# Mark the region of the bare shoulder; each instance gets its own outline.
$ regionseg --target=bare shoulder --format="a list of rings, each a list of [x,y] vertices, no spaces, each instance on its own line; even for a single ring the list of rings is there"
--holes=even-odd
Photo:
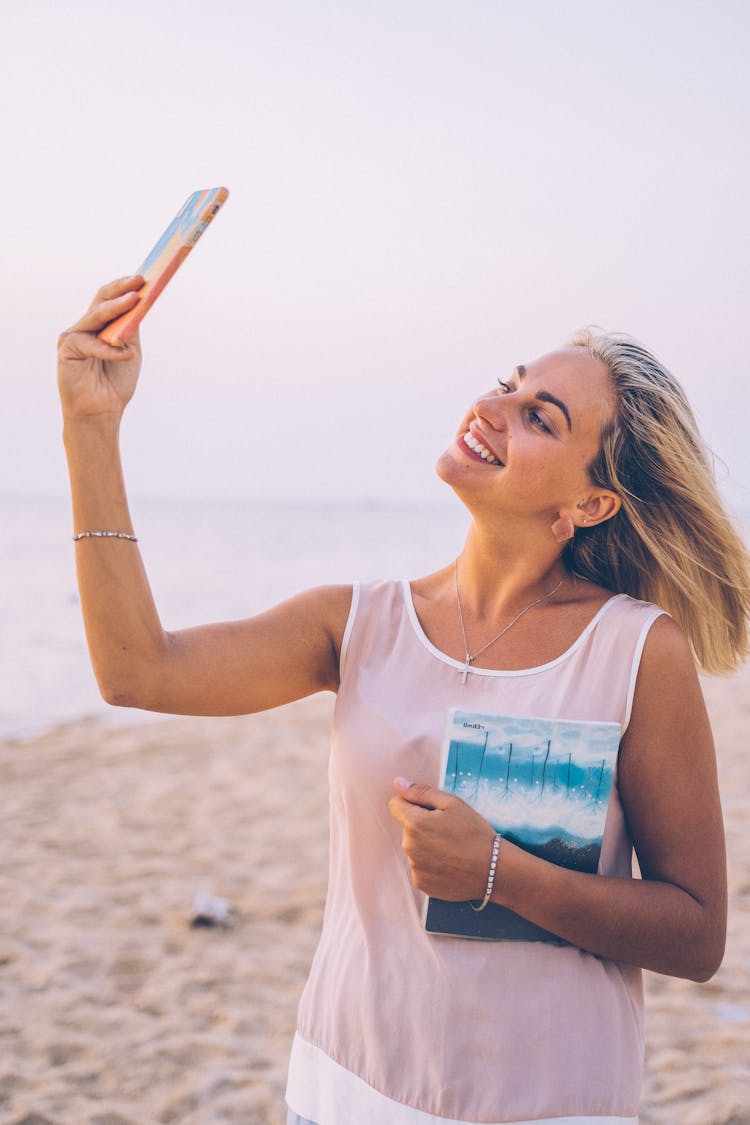
[[[700,747],[712,754],[713,746],[706,709],[693,656],[683,631],[670,616],[663,614],[654,621],[647,635],[637,675],[631,720],[624,740],[625,758],[636,755],[641,751],[654,755],[658,747],[665,751],[667,747],[678,757],[689,745],[693,754],[698,753]]]
[[[636,686],[636,700],[642,707],[656,699],[661,700],[663,706],[676,699],[697,693],[702,698],[696,665],[688,642],[680,626],[664,612],[652,624],[647,635],[640,663]]]
[[[337,679],[338,660],[342,641],[352,601],[353,585],[320,586],[306,589],[252,618],[230,624],[229,628],[236,630],[240,636],[256,640],[265,645],[278,644],[288,646],[290,639],[294,637],[294,648],[302,657],[306,654],[313,659],[316,665],[325,668],[325,686],[329,686],[328,681]]]
[[[294,596],[285,604],[293,607],[301,618],[307,620],[311,626],[322,627],[331,639],[336,649],[340,647],[351,607],[353,595],[353,584],[342,585],[329,585],[314,587]]]
[[[236,631],[242,650],[263,651],[270,668],[277,673],[283,665],[287,685],[295,694],[288,698],[294,698],[320,690],[337,690],[339,682],[339,660],[343,638],[352,603],[353,585],[316,586],[299,593],[255,617],[228,626]],[[265,696],[276,700],[278,675],[273,674],[269,680]],[[257,673],[253,681],[258,683],[261,677]],[[264,707],[277,704],[264,702]]]

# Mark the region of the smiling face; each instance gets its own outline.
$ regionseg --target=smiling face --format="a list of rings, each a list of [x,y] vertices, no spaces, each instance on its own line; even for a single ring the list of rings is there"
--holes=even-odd
[[[600,451],[602,430],[613,413],[615,402],[609,372],[604,364],[579,347],[559,350],[518,368],[494,389],[478,398],[461,423],[454,444],[438,459],[437,474],[456,491],[474,514],[499,514],[535,517],[551,522],[562,512],[569,512],[576,522],[598,522],[595,498],[602,491],[593,487],[587,469]]]

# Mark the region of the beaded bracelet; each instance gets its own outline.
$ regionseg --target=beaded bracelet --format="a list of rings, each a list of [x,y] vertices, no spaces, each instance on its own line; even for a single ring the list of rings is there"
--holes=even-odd
[[[88,530],[72,535],[73,541],[76,541],[88,538],[111,538],[122,539],[134,542],[138,541],[136,536],[128,533],[106,530]]]
[[[493,843],[491,858],[486,889],[483,901],[480,906],[475,906],[470,902],[472,909],[476,912],[484,910],[490,900],[493,889],[500,844],[502,837],[500,834],[496,834]]]

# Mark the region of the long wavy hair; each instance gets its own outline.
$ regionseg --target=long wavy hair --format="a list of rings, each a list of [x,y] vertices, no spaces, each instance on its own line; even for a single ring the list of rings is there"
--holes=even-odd
[[[714,476],[712,458],[701,437],[687,397],[677,380],[656,358],[632,338],[584,328],[568,343],[584,349],[608,367],[616,396],[616,410],[602,437],[602,450],[589,469],[593,484],[617,492],[623,503],[617,515],[599,525],[578,530],[565,549],[565,562],[574,573],[616,591],[659,604],[680,624],[702,669],[711,674],[732,672],[748,655],[748,617],[750,613],[750,556],[721,499]]]

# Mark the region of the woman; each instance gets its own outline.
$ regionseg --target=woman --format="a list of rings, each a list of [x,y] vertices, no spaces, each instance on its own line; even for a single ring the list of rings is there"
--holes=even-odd
[[[323,933],[300,1008],[288,1086],[289,1121],[333,1125],[484,1123],[635,1123],[643,1052],[641,968],[703,981],[715,973],[723,954],[726,906],[725,862],[714,753],[692,653],[708,671],[728,671],[746,654],[748,555],[723,512],[690,410],[678,385],[643,348],[626,339],[582,335],[565,348],[526,365],[472,404],[437,470],[468,508],[473,522],[456,563],[410,584],[386,582],[312,589],[252,619],[166,634],[161,626],[134,540],[116,445],[121,414],[134,391],[141,361],[138,341],[119,351],[96,339],[98,329],[137,303],[141,278],[125,278],[101,289],[86,315],[59,340],[59,376],[72,489],[79,585],[91,656],[102,694],[110,703],[181,714],[235,714],[270,708],[324,689],[338,693],[332,736],[330,885]],[[448,706],[522,716],[616,722],[623,732],[597,875],[559,867],[515,846],[459,798],[437,789],[440,742]],[[560,940],[473,942],[426,933],[420,918],[424,897],[506,906]],[[631,847],[635,847],[643,879],[631,879]]]

